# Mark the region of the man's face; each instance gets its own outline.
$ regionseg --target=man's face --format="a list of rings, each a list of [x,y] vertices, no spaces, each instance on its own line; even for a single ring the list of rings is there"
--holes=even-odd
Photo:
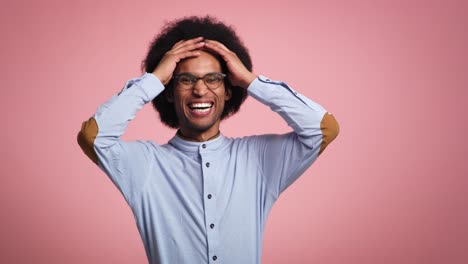
[[[230,99],[230,93],[225,90],[224,81],[216,90],[210,90],[206,85],[202,79],[197,81],[192,89],[182,89],[175,83],[173,98],[175,109],[179,122],[179,126],[182,132],[193,134],[208,132],[212,132],[217,133],[219,126],[221,116],[224,108],[225,102]],[[185,59],[179,63],[174,73],[176,75],[184,73],[188,73],[198,77],[202,77],[209,73],[217,72],[221,74],[221,66],[219,62],[214,56],[209,53],[204,51],[200,51],[201,54],[197,57]]]

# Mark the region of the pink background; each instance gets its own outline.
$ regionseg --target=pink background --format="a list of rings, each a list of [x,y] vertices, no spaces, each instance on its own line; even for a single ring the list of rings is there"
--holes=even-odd
[[[187,15],[213,14],[235,26],[251,52],[256,73],[285,81],[333,113],[341,125],[341,133],[312,167],[282,195],[273,208],[266,226],[262,263],[372,264],[377,263],[468,263],[468,145],[466,139],[468,67],[468,3],[460,1],[283,1],[279,4],[265,1],[139,1],[57,1],[3,1],[0,11],[2,76],[1,100],[2,128],[0,203],[0,263],[146,263],[145,252],[130,209],[110,180],[82,153],[76,142],[76,135],[83,121],[93,114],[97,107],[121,89],[127,79],[140,76],[139,66],[153,37],[159,32],[164,21]],[[221,130],[228,136],[286,132],[290,130],[281,119],[250,97],[238,115],[224,122]],[[151,106],[147,105],[130,125],[124,139],[150,139],[164,144],[175,133],[161,125]]]

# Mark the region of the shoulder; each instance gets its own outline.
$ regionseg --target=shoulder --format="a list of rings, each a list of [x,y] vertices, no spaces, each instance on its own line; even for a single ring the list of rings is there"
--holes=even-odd
[[[244,147],[250,149],[257,149],[262,147],[271,143],[278,142],[287,141],[296,136],[298,136],[294,132],[290,132],[285,134],[270,134],[252,135],[234,138],[227,138],[231,141],[229,145],[236,147]]]
[[[125,145],[125,149],[132,154],[138,155],[139,154],[146,154],[150,155],[153,153],[161,153],[166,152],[170,149],[173,148],[168,144],[162,144],[164,145],[159,144],[154,141],[150,140],[135,140],[131,141],[126,141],[122,143]]]

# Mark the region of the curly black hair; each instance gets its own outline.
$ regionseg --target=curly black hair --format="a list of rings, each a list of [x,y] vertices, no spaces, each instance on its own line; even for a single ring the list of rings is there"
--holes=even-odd
[[[163,57],[178,41],[201,37],[208,39],[219,41],[236,54],[247,69],[252,72],[252,63],[248,50],[241,41],[232,27],[226,25],[215,18],[210,16],[201,17],[191,16],[169,22],[165,26],[162,31],[152,42],[146,57],[142,62],[142,71],[149,72],[153,72]],[[178,128],[179,122],[175,110],[174,104],[168,101],[166,93],[171,92],[173,85],[172,79],[165,87],[164,91],[152,100],[153,107],[159,112],[161,121],[166,125],[172,128]],[[231,98],[225,104],[221,119],[228,117],[237,112],[247,96],[246,89],[231,84],[227,78],[225,78],[225,88],[231,90]],[[217,55],[216,57],[221,64],[222,72],[227,73],[227,67],[225,61]]]

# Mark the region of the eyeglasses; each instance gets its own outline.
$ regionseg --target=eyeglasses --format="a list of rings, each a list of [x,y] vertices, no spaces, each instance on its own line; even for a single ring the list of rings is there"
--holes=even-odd
[[[215,72],[211,73],[208,73],[202,77],[198,77],[193,75],[189,73],[184,73],[176,75],[172,78],[176,81],[177,86],[175,86],[179,89],[186,90],[193,89],[193,88],[198,81],[199,80],[203,80],[204,84],[211,90],[214,90],[220,87],[223,82],[223,81],[226,76],[226,74]]]

